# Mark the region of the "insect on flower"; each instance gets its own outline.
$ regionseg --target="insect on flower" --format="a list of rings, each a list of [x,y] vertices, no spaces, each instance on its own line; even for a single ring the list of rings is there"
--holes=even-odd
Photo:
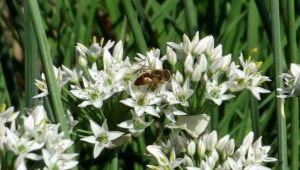
[[[157,88],[158,85],[168,81],[170,79],[171,75],[169,71],[164,69],[156,69],[152,70],[149,70],[145,72],[144,72],[140,75],[137,78],[134,82],[134,85],[137,86],[145,85],[149,86],[149,88],[153,89]]]

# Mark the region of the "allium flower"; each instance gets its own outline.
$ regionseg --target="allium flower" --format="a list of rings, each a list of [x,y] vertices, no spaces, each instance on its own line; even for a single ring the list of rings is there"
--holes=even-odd
[[[43,170],[52,170],[57,169],[62,170],[66,170],[74,168],[78,163],[79,162],[73,159],[79,154],[74,154],[70,153],[62,154],[54,152],[55,153],[47,151],[49,150],[43,149],[42,152],[43,159],[45,163],[46,167],[43,168]]]
[[[130,107],[133,107],[137,116],[140,117],[145,113],[149,114],[153,116],[159,117],[159,113],[156,106],[155,105],[160,103],[161,101],[161,99],[159,98],[153,93],[149,91],[147,91],[147,89],[143,87],[141,88],[135,88],[132,86],[130,86],[130,92],[131,98],[125,99],[126,100],[121,100],[120,102]]]
[[[3,112],[1,109],[0,112],[0,150],[2,150],[4,149],[4,145],[7,143],[6,128],[6,127],[8,123],[14,124],[15,120],[19,114],[19,112],[14,112],[14,107],[11,107],[6,110],[4,110],[5,108],[5,104],[3,107]]]
[[[192,40],[191,42],[185,33],[183,36],[183,42],[178,44],[173,42],[168,42],[167,44],[174,49],[179,53],[179,57],[184,57],[190,54],[195,57],[199,56],[200,54],[205,52],[210,54],[213,49],[214,45],[214,39],[212,36],[208,36],[200,40],[199,39],[199,34],[197,31],[195,35]]]
[[[95,144],[94,148],[93,155],[94,158],[98,157],[104,148],[108,148],[112,147],[112,141],[122,136],[123,134],[122,132],[114,131],[108,131],[108,128],[106,120],[104,122],[102,125],[102,127],[100,126],[95,122],[91,120],[90,121],[91,128],[93,132],[93,136],[88,136],[81,139],[82,140],[89,143]]]
[[[15,154],[20,156],[20,157],[29,159],[34,160],[40,160],[41,158],[41,156],[37,154],[33,153],[33,151],[40,149],[44,146],[44,143],[41,143],[34,140],[32,140],[27,136],[19,136],[14,132],[7,128],[6,127],[7,141],[7,145],[8,149],[14,152]]]
[[[193,94],[194,90],[190,89],[190,82],[188,77],[182,87],[179,82],[178,82],[174,79],[171,80],[171,85],[172,91],[165,91],[160,95],[163,95],[165,100],[171,105],[178,104],[182,105],[183,106],[188,106],[188,100],[191,96]]]
[[[43,72],[41,76],[42,81],[40,80],[35,80],[36,82],[35,84],[41,92],[41,93],[33,97],[36,98],[40,98],[45,96],[48,95],[48,91],[45,75]],[[54,65],[53,68],[55,79],[59,88],[60,88],[67,83],[68,79],[66,76],[64,76],[65,73],[60,68],[56,68]]]
[[[150,168],[150,169],[157,170],[173,169],[179,166],[183,161],[183,159],[181,158],[176,158],[175,150],[173,148],[172,150],[169,158],[163,153],[160,146],[156,145],[150,145],[148,146],[147,147],[147,151],[155,157],[158,163],[158,166],[148,165],[146,166]]]
[[[278,97],[283,98],[298,96],[300,96],[300,65],[298,64],[292,63],[290,67],[290,69],[288,73],[286,73],[282,74],[282,79],[283,77],[284,81],[285,86],[286,87],[277,89],[278,93],[279,93]]]
[[[67,78],[64,78],[71,82],[78,83],[80,79],[80,78],[82,75],[83,71],[77,68],[75,68],[72,70],[71,70],[65,66],[63,65],[62,64],[62,68],[65,74],[63,75]]]
[[[171,121],[173,123],[175,123],[176,122],[175,117],[176,116],[181,116],[186,115],[186,113],[177,109],[175,106],[169,106],[167,107],[162,109],[162,110],[164,113],[167,119]]]
[[[155,49],[147,52],[146,55],[145,55],[138,53],[138,57],[135,57],[135,60],[137,61],[137,65],[140,67],[137,69],[163,69],[163,63],[167,58],[167,56],[160,57],[160,51],[159,49]]]
[[[270,91],[265,89],[259,86],[264,82],[269,81],[271,80],[268,77],[264,76],[263,77],[259,71],[259,69],[262,63],[260,62],[255,62],[251,61],[251,58],[245,61],[244,60],[242,54],[241,54],[239,58],[241,64],[243,68],[242,70],[236,67],[232,67],[233,70],[230,71],[230,77],[228,83],[227,81],[228,86],[231,91],[240,91],[244,89],[246,89],[250,90],[255,97],[259,100],[260,100],[260,93],[269,93]]]
[[[226,83],[224,83],[218,84],[217,79],[218,78],[214,78],[212,81],[208,80],[207,79],[206,88],[207,92],[206,93],[206,98],[211,100],[218,105],[221,105],[222,102],[226,100],[228,100],[234,97],[234,95],[228,94],[224,94],[227,92],[228,88]]]
[[[103,85],[104,82],[100,80],[96,83],[91,83],[93,82],[88,81],[84,78],[82,78],[83,82],[84,89],[81,89],[80,87],[73,85],[71,85],[72,90],[70,90],[71,93],[78,98],[84,100],[83,102],[79,104],[79,107],[85,107],[89,105],[92,105],[97,108],[101,108],[103,104],[103,101],[108,98],[112,95],[111,91]]]
[[[125,121],[120,123],[121,124],[118,124],[119,127],[128,129],[133,135],[134,136],[138,136],[144,132],[145,128],[146,128],[152,124],[152,121],[148,122],[145,122],[144,117],[144,116],[139,117],[138,118],[134,112],[130,112],[132,113],[132,119],[130,120]]]

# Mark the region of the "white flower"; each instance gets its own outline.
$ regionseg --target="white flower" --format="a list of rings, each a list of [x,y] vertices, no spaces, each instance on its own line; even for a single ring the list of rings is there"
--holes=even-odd
[[[93,43],[89,48],[87,52],[86,52],[88,55],[89,56],[95,59],[96,59],[103,55],[104,48],[105,49],[109,50],[114,44],[114,41],[109,40],[103,47],[103,39],[100,41],[102,41],[101,44],[97,43]]]
[[[250,90],[255,97],[259,100],[260,100],[260,93],[269,93],[270,91],[259,86],[266,81],[270,81],[269,77],[264,76],[263,77],[259,71],[259,67],[260,68],[262,63],[260,62],[252,62],[250,57],[248,60],[244,61],[242,53],[239,58],[242,66],[242,70],[233,65],[231,65],[231,71],[226,72],[230,77],[229,76],[229,81],[227,83],[228,86],[231,91],[240,91],[244,89],[246,89]]]
[[[183,161],[183,159],[181,158],[176,158],[175,150],[173,148],[172,150],[169,158],[163,153],[160,146],[156,145],[151,145],[147,146],[147,151],[155,157],[159,165],[160,166],[146,165],[151,169],[153,169],[162,170],[166,168],[173,169],[179,166]]]
[[[77,83],[79,82],[80,78],[82,75],[83,71],[78,69],[79,68],[73,68],[75,69],[71,70],[65,66],[63,65],[62,64],[62,68],[65,74],[64,76],[67,77],[65,78],[72,82]]]
[[[40,98],[45,96],[48,95],[49,92],[48,91],[46,80],[45,74],[43,73],[42,72],[41,79],[43,80],[34,80],[36,81],[35,84],[41,92],[41,93],[33,97],[34,98]],[[55,78],[56,81],[59,89],[64,85],[66,84],[68,80],[66,76],[64,76],[65,74],[66,73],[59,68],[55,68],[57,67],[53,66],[53,70]]]
[[[234,97],[234,95],[228,94],[224,94],[227,92],[228,88],[226,83],[224,83],[218,84],[217,79],[218,78],[214,78],[213,81],[207,80],[206,85],[206,98],[211,100],[218,105],[222,105],[221,104],[223,101],[228,100]]]
[[[25,159],[26,158],[33,160],[40,160],[41,158],[41,156],[31,152],[40,149],[44,146],[44,142],[40,143],[34,140],[29,139],[27,136],[23,136],[19,137],[18,134],[16,134],[10,130],[11,129],[6,128],[7,140],[7,147],[17,155],[23,155]]]
[[[138,57],[135,57],[135,60],[137,61],[139,68],[137,69],[163,69],[163,63],[167,58],[167,56],[164,56],[160,58],[160,50],[158,49],[153,49],[155,50],[151,50],[146,53],[146,56],[142,54],[138,53]]]
[[[200,40],[199,39],[199,34],[197,31],[195,35],[192,40],[192,42],[184,33],[183,38],[183,42],[178,44],[173,42],[169,42],[167,43],[168,45],[169,46],[177,51],[179,56],[180,57],[182,58],[190,54],[194,57],[198,57],[200,54],[205,53],[211,54],[212,51],[214,47],[214,39],[212,36],[208,36]]]
[[[84,89],[81,89],[81,88],[77,86],[71,85],[72,90],[70,90],[71,93],[78,98],[84,100],[83,102],[79,104],[79,107],[85,107],[89,105],[92,105],[97,108],[101,108],[103,104],[103,101],[111,96],[112,94],[110,90],[106,88],[105,87],[103,84],[105,82],[101,81],[100,83],[100,81],[94,84],[94,83],[87,81],[84,77],[82,78],[83,82]]]
[[[286,87],[277,89],[277,90],[279,93],[278,97],[285,98],[289,97],[300,96],[300,64],[291,63],[290,69],[288,73],[285,73],[281,76],[284,80],[285,86]]]
[[[79,162],[73,159],[79,154],[67,153],[69,154],[63,154],[55,153],[57,152],[52,153],[45,149],[42,150],[43,159],[46,165],[46,167],[42,170],[52,170],[57,169],[62,170],[66,170],[74,168],[78,163]]]
[[[140,117],[145,113],[149,114],[153,116],[159,117],[159,113],[156,106],[155,105],[160,103],[161,101],[161,99],[157,97],[154,93],[147,91],[147,89],[142,87],[143,88],[135,88],[135,87],[131,85],[129,91],[130,89],[130,92],[131,98],[125,99],[126,100],[121,100],[120,102],[130,107],[133,107],[137,116]]]
[[[172,79],[171,83],[172,91],[173,92],[167,91],[162,92],[162,94],[167,102],[171,105],[178,104],[182,105],[187,107],[189,104],[188,105],[188,100],[192,94],[193,94],[194,90],[190,89],[190,82],[188,77],[182,87],[175,79]]]
[[[119,127],[128,129],[133,135],[134,136],[138,136],[143,133],[144,133],[145,128],[146,128],[151,125],[153,121],[147,122],[146,123],[143,116],[141,117],[137,117],[135,113],[132,113],[132,117],[133,116],[131,120],[128,120],[123,122],[117,125],[119,126]]]
[[[176,116],[181,116],[186,115],[186,113],[177,109],[175,106],[168,106],[167,108],[163,108],[162,110],[164,113],[167,119],[171,121],[173,123],[175,123],[176,122],[175,117]]]
[[[108,131],[108,128],[106,120],[104,122],[102,125],[102,127],[100,126],[95,122],[91,120],[90,121],[91,128],[93,132],[93,136],[88,136],[81,139],[82,140],[89,143],[95,144],[94,148],[93,155],[94,158],[98,157],[104,148],[110,148],[112,145],[112,141],[118,138],[124,134],[122,132],[114,131]]]

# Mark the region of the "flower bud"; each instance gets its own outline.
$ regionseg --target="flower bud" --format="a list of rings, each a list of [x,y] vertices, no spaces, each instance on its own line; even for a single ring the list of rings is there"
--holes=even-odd
[[[201,158],[205,157],[206,147],[204,143],[201,139],[198,140],[197,149],[197,153],[200,158]]]
[[[194,141],[192,141],[188,144],[187,149],[187,151],[189,156],[193,156],[195,154],[196,150],[196,145]]]
[[[183,75],[178,71],[176,71],[175,78],[176,81],[180,83],[184,82],[183,81]]]
[[[225,148],[226,145],[229,140],[229,135],[227,135],[225,136],[218,140],[220,141],[217,142],[216,149],[220,152],[222,152]]]
[[[193,167],[193,162],[191,158],[189,156],[185,155],[184,154],[183,163],[186,167]]]
[[[79,55],[77,59],[78,60],[78,64],[82,67],[86,67],[88,63],[86,57],[81,55]]]
[[[176,53],[171,49],[173,48],[167,47],[167,59],[169,63],[169,64],[174,65],[175,65],[177,61],[177,58]]]
[[[193,71],[193,67],[194,63],[193,58],[191,54],[188,54],[185,59],[184,64],[184,70],[186,74],[191,75]]]
[[[185,33],[183,36],[183,45],[184,51],[186,54],[191,52],[191,43],[187,35]]]
[[[227,142],[224,149],[225,149],[225,151],[226,155],[231,156],[234,152],[235,144],[233,139],[230,139],[229,142]]]
[[[218,141],[217,137],[217,133],[218,132],[214,131],[212,132],[206,137],[205,141],[204,141],[208,150],[211,151],[214,149],[215,149],[216,143],[217,145],[217,139]]]
[[[231,58],[232,58],[231,54],[229,54],[223,57],[223,59],[221,68],[224,72],[225,71],[228,69],[231,62]]]
[[[192,81],[198,82],[199,80],[200,82],[200,80],[202,76],[201,67],[200,63],[197,63],[192,74],[192,79],[191,77]]]
[[[123,45],[122,41],[119,41],[114,48],[113,52],[113,56],[118,62],[122,61],[123,55]]]

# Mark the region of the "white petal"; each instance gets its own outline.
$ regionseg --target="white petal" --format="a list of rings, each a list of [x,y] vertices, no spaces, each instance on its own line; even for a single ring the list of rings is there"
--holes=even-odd
[[[135,101],[133,99],[129,98],[128,99],[122,100],[120,102],[126,105],[131,107],[135,107],[136,105]]]
[[[126,120],[128,121],[121,122],[121,123],[116,126],[118,126],[122,128],[126,128],[129,129],[133,128],[133,120]]]
[[[98,143],[98,142],[95,137],[96,136],[90,136],[82,138],[80,140],[90,143],[94,143],[92,144]]]
[[[108,134],[108,139],[109,141],[114,140],[118,138],[124,134],[125,133],[114,131],[110,131],[106,134]]]
[[[96,144],[94,148],[93,155],[94,158],[97,158],[100,154],[104,148],[104,147],[99,144]]]
[[[242,143],[242,146],[246,148],[247,150],[252,143],[254,138],[254,134],[251,130],[251,133],[250,131],[244,139]]]
[[[84,101],[77,106],[79,107],[83,107],[83,108],[87,106],[92,104],[91,101]]]

